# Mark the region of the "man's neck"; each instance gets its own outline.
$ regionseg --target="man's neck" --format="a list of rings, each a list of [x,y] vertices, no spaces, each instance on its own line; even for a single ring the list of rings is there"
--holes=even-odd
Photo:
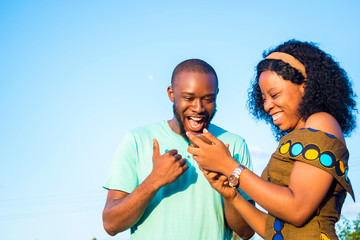
[[[183,136],[180,133],[180,128],[178,123],[175,117],[173,119],[169,120],[168,119],[168,123],[173,132],[181,136]]]

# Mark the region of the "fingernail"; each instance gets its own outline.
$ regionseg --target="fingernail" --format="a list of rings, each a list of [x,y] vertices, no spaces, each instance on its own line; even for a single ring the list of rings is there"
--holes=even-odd
[[[205,127],[203,131],[204,133],[208,133],[208,131]]]

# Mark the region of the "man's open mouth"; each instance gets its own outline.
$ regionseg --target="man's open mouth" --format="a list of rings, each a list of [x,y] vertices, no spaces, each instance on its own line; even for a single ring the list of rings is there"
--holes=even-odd
[[[188,123],[190,130],[196,132],[200,132],[203,128],[206,122],[206,117],[204,116],[199,117],[189,116],[188,118],[187,116]]]

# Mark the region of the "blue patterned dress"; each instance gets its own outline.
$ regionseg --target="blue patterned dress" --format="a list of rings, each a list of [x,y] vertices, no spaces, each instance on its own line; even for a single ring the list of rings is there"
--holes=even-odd
[[[273,154],[267,166],[262,173],[262,178],[277,185],[288,187],[289,183],[289,178],[295,161],[300,161],[310,164],[326,171],[334,177],[334,181],[324,199],[316,211],[303,226],[297,227],[278,218],[269,213],[268,215],[265,235],[265,239],[269,240],[304,239],[316,239],[321,240],[334,239],[338,239],[335,230],[335,223],[339,220],[342,206],[344,202],[347,192],[355,199],[351,184],[348,175],[348,163],[349,153],[344,143],[335,137],[327,133],[317,130],[306,128],[292,131],[282,138],[277,149]]]

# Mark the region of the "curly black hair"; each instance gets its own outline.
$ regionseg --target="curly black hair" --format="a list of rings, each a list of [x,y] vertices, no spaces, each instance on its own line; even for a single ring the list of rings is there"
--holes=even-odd
[[[263,53],[264,58],[273,52],[283,52],[291,55],[301,62],[305,66],[307,79],[296,69],[281,60],[265,59],[259,62],[256,68],[256,76],[251,83],[251,86],[248,92],[248,98],[247,106],[251,114],[258,120],[264,120],[271,125],[273,132],[277,141],[289,131],[283,131],[273,123],[270,114],[264,111],[262,94],[258,82],[261,73],[268,70],[272,71],[283,78],[299,85],[306,81],[305,92],[298,110],[298,114],[305,120],[314,113],[321,112],[326,112],[332,115],[338,122],[345,136],[349,136],[356,127],[356,115],[357,111],[355,98],[356,96],[352,89],[352,84],[349,79],[346,72],[334,61],[330,55],[321,50],[313,42],[302,42],[292,39],[270,50]]]

